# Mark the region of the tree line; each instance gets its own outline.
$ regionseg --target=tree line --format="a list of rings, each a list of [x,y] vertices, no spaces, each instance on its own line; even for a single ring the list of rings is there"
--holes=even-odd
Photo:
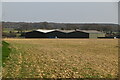
[[[19,22],[2,22],[3,29],[4,28],[8,28],[19,29],[24,30],[39,29],[62,29],[69,30],[73,29],[71,30],[76,29],[87,30],[91,30],[106,31],[118,31],[119,29],[118,28],[118,24],[96,24],[98,23],[94,24],[89,24],[85,23],[87,24],[82,24],[68,23],[51,23],[45,22],[33,23]]]
[[[93,23],[89,24],[91,23],[87,24],[89,23],[80,24],[76,23],[56,23],[42,22],[36,22],[32,23],[28,22],[2,22],[2,26],[3,30],[5,28],[11,29],[11,31],[9,33],[13,34],[12,30],[16,30],[18,34],[19,33],[24,33],[25,31],[37,29],[54,29],[69,30],[74,30],[78,29],[83,30],[95,30],[103,32],[107,34],[111,34],[109,35],[113,34],[111,35],[116,34],[113,32],[117,32],[117,36],[119,31],[120,33],[120,28],[118,24],[102,24],[98,23],[100,24],[96,23],[91,24]]]

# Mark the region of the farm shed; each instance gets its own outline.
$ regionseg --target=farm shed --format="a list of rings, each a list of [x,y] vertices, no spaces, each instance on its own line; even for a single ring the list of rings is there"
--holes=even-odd
[[[38,30],[30,32],[28,32],[25,34],[25,38],[66,38],[66,33],[61,31],[62,30],[56,30],[58,29],[52,30],[46,30],[38,29]]]
[[[81,31],[76,31],[78,30],[71,32],[67,34],[67,38],[89,38],[89,34]]]
[[[28,32],[26,33],[25,38],[92,38],[105,37],[105,34],[101,32],[93,30],[60,30],[56,29],[52,30],[44,30],[38,29],[38,30],[30,32]]]
[[[77,31],[83,32],[89,35],[88,39],[89,38],[96,38],[101,37],[105,37],[105,33],[103,33],[99,31],[93,30],[79,30]]]
[[[33,32],[28,32],[25,34],[25,38],[45,38],[45,34],[43,32],[35,31],[31,31]]]
[[[46,33],[46,37],[49,38],[66,38],[66,33],[56,30],[54,31],[53,31]]]
[[[66,38],[92,38],[105,37],[105,34],[101,32],[94,30],[75,30],[73,31],[72,31],[66,34]]]

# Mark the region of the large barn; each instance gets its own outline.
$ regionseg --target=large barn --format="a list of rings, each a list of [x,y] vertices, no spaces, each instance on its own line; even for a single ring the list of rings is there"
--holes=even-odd
[[[101,37],[105,37],[105,33],[99,31],[93,30],[78,30],[78,31],[88,34],[88,38],[96,38]]]
[[[60,30],[56,29],[52,30],[45,30],[39,29],[35,31],[28,32],[25,34],[25,38],[92,38],[105,37],[105,33],[100,32],[95,30]]]

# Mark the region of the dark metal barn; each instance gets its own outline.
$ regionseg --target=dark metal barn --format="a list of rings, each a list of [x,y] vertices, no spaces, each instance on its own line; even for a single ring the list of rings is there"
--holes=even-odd
[[[25,38],[45,38],[46,37],[44,33],[37,31],[31,31],[33,32],[28,32],[25,34]]]
[[[66,33],[59,31],[56,30],[51,32],[46,33],[46,37],[49,38],[66,38]]]
[[[105,37],[105,34],[101,32],[93,30],[35,30],[37,31],[28,32],[25,34],[25,38],[92,38]]]
[[[71,32],[67,34],[67,38],[89,38],[89,34],[84,32],[76,31],[72,31],[74,32]]]
[[[93,30],[79,30],[77,31],[83,32],[89,35],[88,39],[89,38],[96,38],[101,37],[105,37],[105,33],[103,33],[99,31]]]

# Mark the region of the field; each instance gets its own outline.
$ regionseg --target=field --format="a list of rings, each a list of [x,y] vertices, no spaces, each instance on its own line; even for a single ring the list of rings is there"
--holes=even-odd
[[[11,48],[11,52],[4,64],[5,65],[3,68],[3,77],[12,78],[16,77],[21,78],[116,78],[118,75],[118,40],[116,39],[10,39],[8,38],[3,40],[10,44],[9,47]]]

